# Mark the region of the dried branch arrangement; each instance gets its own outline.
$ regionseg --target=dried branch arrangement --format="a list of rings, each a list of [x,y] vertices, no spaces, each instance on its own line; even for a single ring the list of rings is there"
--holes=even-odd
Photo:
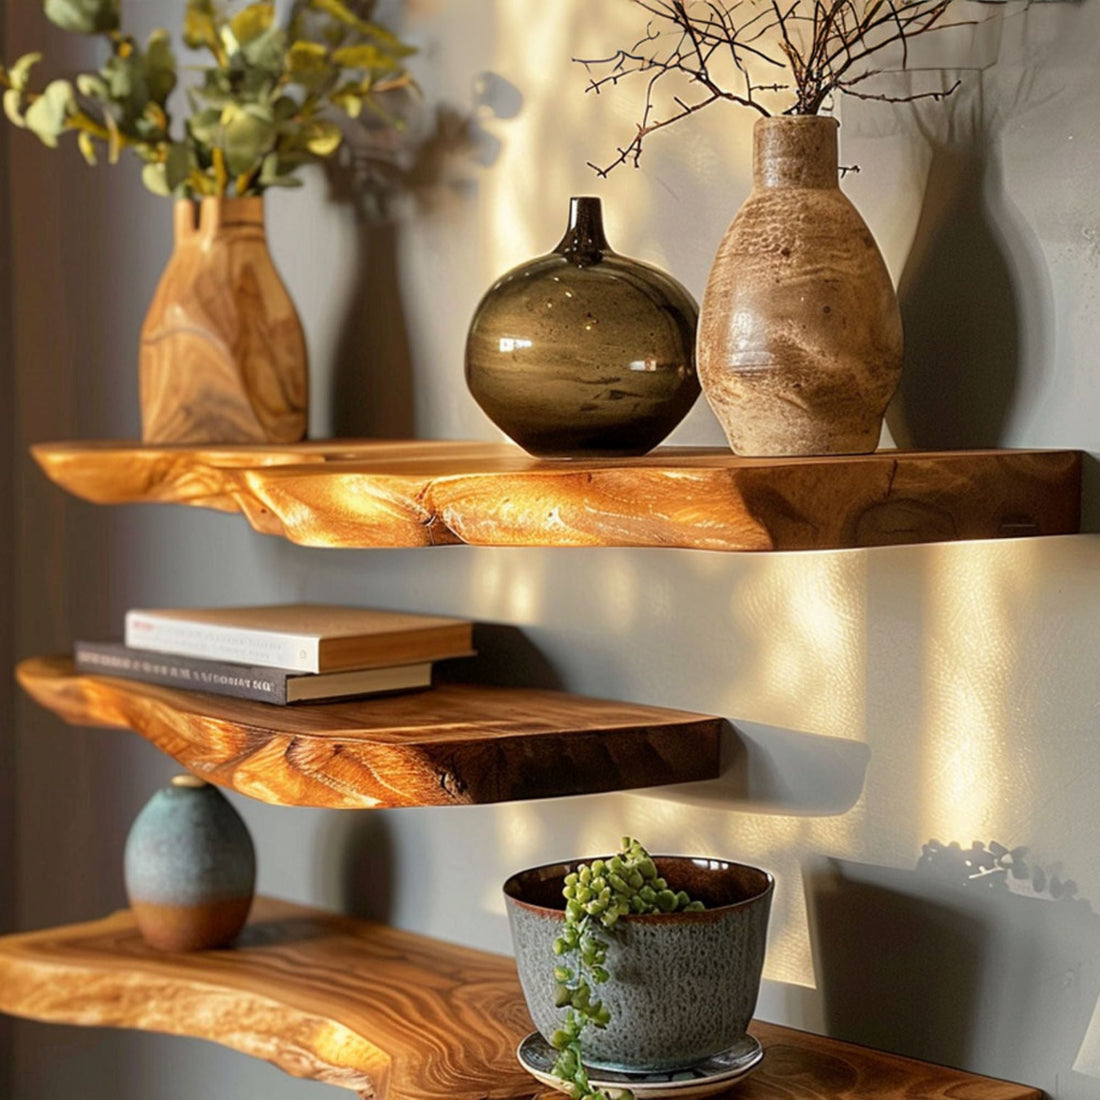
[[[630,46],[602,59],[574,59],[592,74],[586,90],[597,93],[635,76],[645,83],[644,109],[634,138],[607,167],[592,166],[602,177],[624,162],[638,165],[647,136],[720,101],[756,110],[761,115],[817,115],[839,92],[863,99],[897,102],[945,98],[959,86],[901,96],[877,95],[867,83],[883,73],[886,58],[892,56],[891,66],[907,67],[909,42],[921,35],[970,22],[947,20],[951,0],[733,0],[629,0],[649,17],[643,34]],[[665,102],[666,83],[675,90]],[[776,111],[771,104],[790,100]]]

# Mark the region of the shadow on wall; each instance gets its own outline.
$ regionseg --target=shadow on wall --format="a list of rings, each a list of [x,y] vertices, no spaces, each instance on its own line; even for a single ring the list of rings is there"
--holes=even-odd
[[[905,334],[906,353],[899,397],[890,413],[890,428],[903,445],[934,449],[998,446],[1003,442],[1026,375],[1044,371],[1046,312],[1051,297],[1049,273],[1034,234],[1006,194],[1002,179],[1000,132],[1010,114],[1027,106],[1026,81],[1005,104],[994,103],[993,93],[980,84],[953,105],[945,121],[946,133],[938,136],[918,116],[917,125],[932,151],[924,199],[911,251],[897,287]]]
[[[1055,1100],[1096,1100],[1097,1079],[1074,1070],[1087,1059],[1086,1038],[1100,992],[1100,919],[1084,901],[1036,896],[956,882],[926,870],[904,871],[834,859],[811,861],[804,866],[813,947],[828,1034],[917,1058],[1044,1087]]]
[[[871,755],[869,746],[862,742],[793,731],[752,723],[737,723],[725,732],[722,745],[722,774],[719,779],[661,789],[660,798],[685,805],[804,817],[843,815],[853,808],[861,796]]]
[[[416,435],[412,356],[398,260],[400,224],[396,214],[410,203],[422,212],[444,199],[448,192],[468,188],[461,164],[490,167],[500,154],[499,142],[477,124],[477,116],[509,118],[519,113],[523,101],[518,89],[496,74],[484,73],[477,80],[470,114],[443,104],[430,118],[416,120],[409,133],[366,129],[346,146],[342,161],[326,164],[331,201],[356,206],[358,217],[358,269],[341,332],[333,378],[333,436],[337,438],[408,438]]]

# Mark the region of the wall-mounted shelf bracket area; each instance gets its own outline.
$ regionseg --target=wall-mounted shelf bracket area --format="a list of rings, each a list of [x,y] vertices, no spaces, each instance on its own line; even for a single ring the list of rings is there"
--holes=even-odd
[[[256,530],[310,546],[361,548],[441,545],[674,547],[726,551],[818,550],[978,539],[1070,534],[1080,530],[1082,453],[1075,451],[993,450],[945,452],[882,451],[870,455],[788,459],[745,459],[723,449],[665,448],[635,459],[551,461],[534,459],[512,445],[429,441],[328,441],[284,447],[235,446],[195,448],[105,442],[41,444],[31,450],[50,479],[81,498],[101,504],[168,502],[242,513]]]

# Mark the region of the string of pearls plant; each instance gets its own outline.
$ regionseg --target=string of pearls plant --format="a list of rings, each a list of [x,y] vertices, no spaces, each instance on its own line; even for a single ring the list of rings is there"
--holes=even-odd
[[[554,969],[557,1008],[568,1008],[561,1026],[551,1037],[551,1045],[559,1052],[552,1072],[568,1084],[567,1093],[575,1100],[612,1100],[606,1092],[591,1086],[583,1062],[582,1038],[587,1027],[605,1028],[612,1018],[609,1009],[595,994],[595,987],[604,984],[612,977],[606,965],[609,942],[603,935],[614,935],[621,919],[627,916],[702,910],[705,904],[691,898],[684,890],[674,891],[660,874],[651,856],[637,839],[624,836],[621,851],[608,860],[596,859],[590,864],[581,864],[564,878],[563,895],[566,901],[564,930],[552,948],[561,961]],[[633,1095],[624,1089],[614,1100],[625,1100]]]

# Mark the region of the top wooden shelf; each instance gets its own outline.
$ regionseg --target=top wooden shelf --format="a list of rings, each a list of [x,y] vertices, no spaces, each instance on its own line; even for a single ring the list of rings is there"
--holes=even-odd
[[[930,542],[1077,533],[1080,527],[1082,453],[1075,451],[880,452],[870,455],[791,459],[744,459],[718,449],[664,448],[636,459],[555,461],[534,459],[511,445],[428,441],[328,441],[284,447],[230,446],[199,448],[112,443],[58,443],[33,446],[33,455],[53,482],[94,503],[170,502],[243,513],[256,530],[312,547],[409,547],[463,543],[492,546],[646,546],[734,551],[819,550]]]
[[[344,1087],[365,1100],[436,1100],[561,1100],[561,1094],[544,1092],[517,1064],[515,1048],[531,1027],[511,960],[367,922],[258,898],[249,925],[233,949],[185,954],[159,953],[143,944],[128,911],[91,923],[0,938],[0,1011],[41,1021],[138,1029],[207,1039],[271,1062],[291,1074]],[[764,1023],[752,1024],[766,1057],[752,1075],[722,1094],[723,1100],[1032,1100],[1042,1100],[1038,1090],[963,1073]]]

